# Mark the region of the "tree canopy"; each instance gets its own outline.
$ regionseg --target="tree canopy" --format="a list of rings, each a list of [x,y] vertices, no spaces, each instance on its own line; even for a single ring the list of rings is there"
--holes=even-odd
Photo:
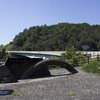
[[[10,46],[9,50],[18,50],[35,51],[61,51],[65,50],[66,46],[68,47],[73,46],[78,50],[82,50],[82,45],[87,45],[89,46],[88,50],[100,50],[100,25],[90,25],[86,23],[77,24],[61,23],[57,23],[59,24],[49,26],[45,25],[39,26],[35,26],[31,27],[28,29],[24,29],[24,31],[19,33],[20,34],[16,35],[12,42],[7,45],[7,47]]]

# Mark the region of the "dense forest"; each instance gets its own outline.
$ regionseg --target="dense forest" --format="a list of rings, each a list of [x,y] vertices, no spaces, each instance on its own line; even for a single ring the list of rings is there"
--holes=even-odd
[[[12,50],[18,50],[35,51],[61,51],[65,50],[66,47],[74,46],[77,50],[82,50],[82,45],[87,45],[89,46],[88,50],[100,50],[100,25],[90,25],[86,23],[76,24],[63,23],[59,23],[59,24],[48,26],[47,25],[37,26],[30,27],[29,29],[24,29],[24,31],[19,33],[20,34],[16,35],[12,42],[5,46],[5,49]]]

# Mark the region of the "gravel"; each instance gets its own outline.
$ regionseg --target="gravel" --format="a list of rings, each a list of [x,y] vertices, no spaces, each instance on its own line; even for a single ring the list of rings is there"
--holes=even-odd
[[[98,75],[89,74],[81,71],[80,68],[75,68],[80,72],[72,75],[67,73],[69,72],[65,70],[67,69],[58,69],[50,70],[50,72],[54,75],[51,77],[49,77],[36,79],[18,80],[20,81],[17,83],[12,83],[0,84],[0,90],[14,90],[15,92],[11,95],[0,95],[0,100],[33,100],[100,100],[100,76]]]

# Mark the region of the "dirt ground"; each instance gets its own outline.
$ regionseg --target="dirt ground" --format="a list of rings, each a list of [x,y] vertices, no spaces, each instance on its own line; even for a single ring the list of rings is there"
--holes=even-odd
[[[67,72],[66,69],[61,68],[63,69],[58,69],[50,70],[50,71],[53,75],[54,76],[50,77],[35,79],[19,80],[19,82],[18,83],[0,84],[0,90],[4,91],[5,90],[12,90],[15,91],[11,94],[7,95],[0,95],[0,100],[100,100],[100,76],[98,75],[89,74],[81,71],[80,68],[76,68],[79,72],[79,73],[71,75],[68,74],[68,70]]]

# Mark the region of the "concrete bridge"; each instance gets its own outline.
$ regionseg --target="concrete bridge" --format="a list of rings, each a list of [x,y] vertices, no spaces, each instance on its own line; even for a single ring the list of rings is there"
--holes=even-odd
[[[65,51],[7,51],[6,53],[17,56],[18,55],[19,56],[23,56],[31,58],[39,58],[48,59],[52,59],[54,56],[58,58],[59,60],[61,56],[61,54]]]
[[[18,56],[22,56],[32,58],[39,58],[48,59],[52,59],[54,56],[58,58],[59,60],[60,58],[62,53],[66,52],[64,51],[7,51],[6,53],[17,56],[18,54]],[[80,51],[82,54],[87,55],[88,55],[92,58],[94,58],[98,55],[100,55],[100,51]],[[79,52],[79,51],[78,50],[78,52]]]

